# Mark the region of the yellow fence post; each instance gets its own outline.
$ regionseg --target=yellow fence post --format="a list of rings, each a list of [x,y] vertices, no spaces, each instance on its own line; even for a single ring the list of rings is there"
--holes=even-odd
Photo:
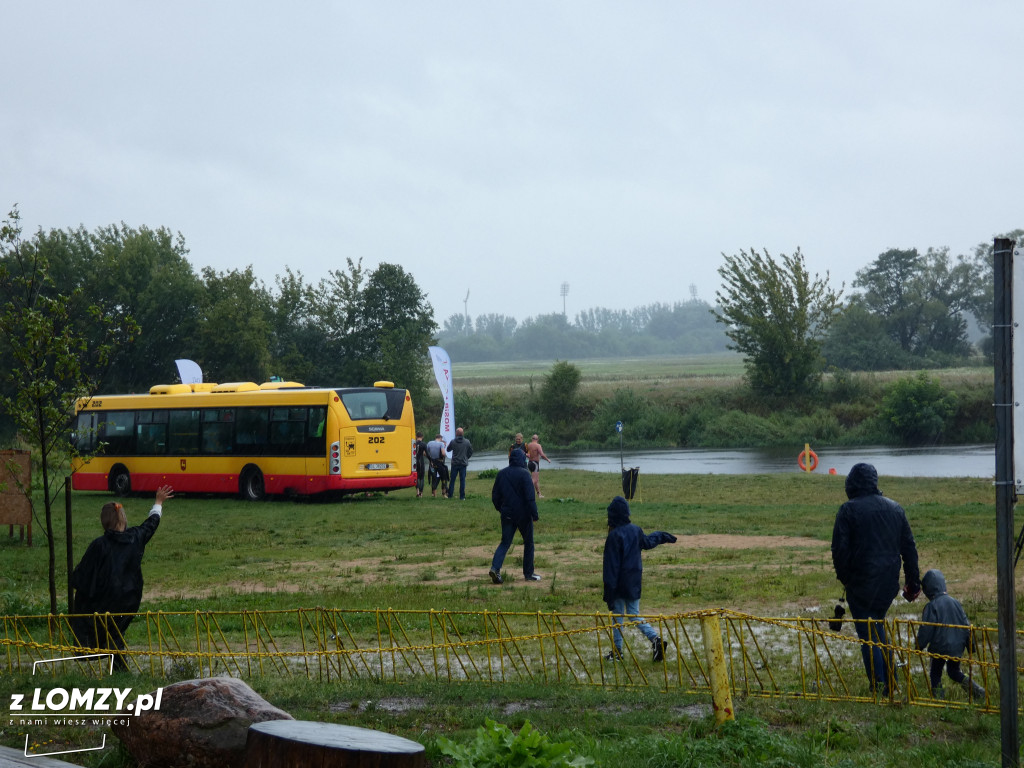
[[[719,615],[713,614],[701,617],[702,633],[716,722],[719,726],[726,721],[735,719],[721,633]]]

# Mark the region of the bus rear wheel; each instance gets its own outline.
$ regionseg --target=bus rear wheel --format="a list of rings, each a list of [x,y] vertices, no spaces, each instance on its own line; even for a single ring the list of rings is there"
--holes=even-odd
[[[124,466],[119,464],[113,467],[108,477],[108,484],[109,488],[116,496],[125,497],[131,493],[131,482],[129,470]]]
[[[266,495],[263,475],[260,469],[254,466],[248,466],[243,471],[240,477],[240,495],[244,500],[253,501],[260,501],[265,499]]]

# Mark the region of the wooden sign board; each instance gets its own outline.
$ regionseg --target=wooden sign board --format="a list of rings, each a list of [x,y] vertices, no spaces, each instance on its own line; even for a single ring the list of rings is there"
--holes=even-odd
[[[0,495],[0,525],[9,524],[9,536],[13,538],[15,525],[21,526],[21,538],[25,539],[25,527],[28,531],[27,545],[32,546],[32,514],[29,499],[22,490],[31,488],[31,455],[29,451],[13,450],[0,450],[0,481],[5,485]]]

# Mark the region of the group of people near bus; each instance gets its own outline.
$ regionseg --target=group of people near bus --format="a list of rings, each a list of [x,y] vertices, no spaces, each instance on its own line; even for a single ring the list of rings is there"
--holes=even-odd
[[[844,482],[847,499],[839,508],[834,523],[831,547],[835,575],[842,585],[861,647],[864,668],[873,691],[888,697],[895,687],[893,651],[886,636],[884,619],[900,589],[900,569],[904,573],[903,598],[914,602],[923,590],[929,602],[924,610],[916,646],[931,653],[930,681],[933,697],[943,698],[942,671],[971,696],[984,699],[985,690],[961,670],[960,659],[973,639],[970,623],[960,602],[948,594],[944,574],[936,568],[920,575],[916,544],[904,509],[879,491],[877,470],[871,464],[857,463]],[[74,592],[71,626],[81,648],[107,649],[114,654],[116,668],[124,669],[124,634],[141,604],[143,585],[141,564],[146,546],[158,529],[165,503],[174,496],[172,486],[160,486],[148,516],[141,524],[129,528],[124,507],[115,501],[104,504],[99,517],[104,533],[91,543],[69,579]],[[611,661],[622,660],[622,627],[627,621],[650,641],[654,662],[664,661],[668,645],[640,614],[639,602],[642,589],[642,552],[678,539],[664,530],[647,534],[631,520],[629,501],[617,495],[606,508],[608,530],[603,553],[603,600],[614,616],[614,648],[605,658]],[[510,447],[508,465],[496,474],[490,500],[500,515],[501,540],[493,555],[488,574],[493,584],[503,584],[502,564],[517,532],[523,540],[523,576],[528,583],[542,580],[534,569],[534,522],[538,521],[539,486],[531,464],[547,458],[536,437],[524,449],[520,433]],[[465,470],[473,449],[460,428],[447,446],[440,435],[428,444],[420,438],[416,457],[430,462],[432,492],[444,481],[451,499],[456,476],[460,477],[460,498],[465,498]],[[453,475],[435,471],[435,460],[452,457]]]
[[[459,427],[455,433],[455,438],[446,444],[443,435],[439,433],[432,441],[424,442],[422,432],[417,432],[416,439],[415,467],[417,475],[417,497],[422,497],[429,476],[432,497],[435,497],[439,485],[441,489],[442,497],[453,498],[456,479],[459,483],[460,500],[465,500],[466,479],[469,461],[473,454],[472,443],[465,437],[463,428]],[[451,467],[450,472],[447,461],[451,457]]]
[[[415,469],[417,474],[417,498],[422,496],[429,480],[432,498],[437,496],[437,488],[441,488],[442,497],[454,498],[454,481],[459,481],[459,499],[465,501],[465,486],[469,460],[473,454],[472,443],[465,437],[463,427],[458,427],[455,432],[455,438],[446,444],[444,436],[438,433],[433,440],[425,441],[423,432],[417,432],[416,437]],[[530,443],[524,444],[524,435],[517,432],[508,451],[509,455],[517,448],[523,450],[527,457],[527,465],[537,497],[542,498],[539,483],[540,461],[552,462],[544,451],[537,434],[533,435]],[[450,470],[447,462],[450,456]]]

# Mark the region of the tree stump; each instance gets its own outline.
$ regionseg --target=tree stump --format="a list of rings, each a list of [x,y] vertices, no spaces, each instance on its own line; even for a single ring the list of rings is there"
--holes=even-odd
[[[357,727],[307,721],[279,720],[254,723],[248,730],[245,754],[245,768],[396,768],[425,768],[425,748],[419,743],[388,733]]]

